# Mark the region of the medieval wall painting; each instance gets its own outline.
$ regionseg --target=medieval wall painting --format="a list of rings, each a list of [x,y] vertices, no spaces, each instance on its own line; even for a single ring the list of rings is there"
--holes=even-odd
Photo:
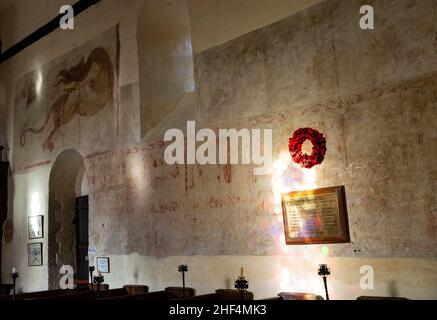
[[[15,96],[14,161],[17,169],[23,169],[51,159],[57,152],[66,148],[74,148],[79,150],[85,155],[91,152],[105,151],[110,149],[116,136],[118,109],[118,72],[119,46],[118,25],[49,63],[24,75],[17,83]]]

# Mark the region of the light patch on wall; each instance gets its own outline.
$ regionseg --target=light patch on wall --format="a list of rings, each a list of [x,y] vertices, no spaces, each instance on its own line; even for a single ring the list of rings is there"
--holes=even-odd
[[[307,169],[303,169],[293,162],[288,152],[281,152],[273,164],[273,172],[271,181],[274,198],[274,213],[278,215],[282,213],[281,194],[297,190],[303,190],[316,188],[316,168]]]
[[[323,288],[321,288],[321,283],[316,271],[314,272],[315,276],[312,278],[311,274],[306,277],[302,277],[299,273],[295,272],[291,273],[288,267],[282,267],[280,274],[280,282],[279,286],[282,292],[308,293],[311,293],[319,295],[323,295]]]
[[[191,62],[193,59],[193,51],[192,47],[191,38],[187,39],[185,39],[183,43],[184,43],[182,55],[184,56],[186,60]],[[184,81],[185,92],[194,92],[195,89],[194,72],[193,70],[193,75],[189,77],[188,77],[187,81]],[[194,71],[194,68],[189,65],[188,64],[187,68],[192,68]]]
[[[36,95],[39,97],[41,93],[43,83],[43,79],[42,72],[40,71],[38,71],[37,78],[36,77],[35,87]]]
[[[281,291],[286,292],[288,292],[292,290],[291,288],[290,277],[290,273],[288,269],[288,268],[283,267],[280,273],[280,285]]]
[[[329,252],[329,247],[327,246],[322,246],[320,250],[322,255],[324,256],[328,256],[330,251]]]
[[[128,173],[131,178],[135,184],[139,189],[140,190],[144,190],[146,183],[145,174],[146,174],[144,166],[144,163],[140,153],[138,151],[134,153],[134,155],[127,158],[127,167]]]
[[[306,169],[302,168],[297,164],[293,162],[288,151],[282,151],[273,163],[272,167],[273,169],[271,182],[273,197],[273,207],[275,219],[272,232],[277,242],[278,247],[283,254],[304,255],[310,257],[324,256],[317,247],[306,247],[304,250],[296,252],[293,247],[286,244],[284,235],[281,196],[282,193],[285,193],[298,190],[304,190],[316,188],[317,186],[316,180],[317,180],[316,168]]]
[[[41,207],[40,194],[37,192],[33,192],[31,196],[30,211],[32,216],[33,215],[41,214]]]

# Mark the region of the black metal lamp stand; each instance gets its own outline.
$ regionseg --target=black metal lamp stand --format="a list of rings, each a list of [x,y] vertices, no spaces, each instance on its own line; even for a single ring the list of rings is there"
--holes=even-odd
[[[330,300],[329,297],[327,283],[327,276],[330,275],[330,268],[325,264],[320,264],[318,270],[318,275],[322,276],[323,277],[324,285],[325,288],[326,300]]]
[[[183,293],[183,297],[184,301],[186,299],[185,288],[185,272],[189,271],[188,270],[188,266],[186,265],[180,265],[178,268],[178,271],[183,274],[182,275]]]
[[[16,279],[19,277],[19,273],[15,272],[13,272],[12,274],[11,272],[11,277],[13,281],[13,300],[15,300],[16,290]]]

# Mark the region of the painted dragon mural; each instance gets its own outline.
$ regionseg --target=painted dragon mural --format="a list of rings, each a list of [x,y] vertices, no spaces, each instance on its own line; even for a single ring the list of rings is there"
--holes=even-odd
[[[62,92],[61,96],[52,104],[42,124],[38,127],[31,127],[26,121],[21,129],[20,140],[20,144],[23,148],[26,143],[26,135],[31,134],[39,134],[50,126],[50,131],[42,148],[52,151],[54,147],[53,138],[62,126],[72,121],[75,116],[92,116],[98,113],[113,98],[114,82],[113,66],[110,58],[107,52],[102,48],[95,48],[89,55],[86,61],[83,59],[76,65],[68,69],[62,69],[56,76],[57,81],[54,86]],[[33,103],[35,92],[34,94],[35,81],[31,81],[29,85],[27,104]]]
[[[119,26],[115,25],[92,39],[55,58],[44,65],[34,64],[35,68],[24,74],[16,83],[14,110],[13,161],[17,170],[31,168],[48,162],[52,155],[66,148],[73,148],[85,154],[104,151],[111,147],[117,132],[113,127],[118,125],[119,57],[120,50],[119,35]]]

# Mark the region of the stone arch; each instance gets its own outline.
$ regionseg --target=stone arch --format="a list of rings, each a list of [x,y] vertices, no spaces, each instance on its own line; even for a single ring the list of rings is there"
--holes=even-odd
[[[141,137],[145,135],[171,112],[186,94],[194,91],[194,71],[193,54],[191,42],[191,30],[187,0],[171,0],[165,1],[145,0],[138,19],[137,30],[138,58],[139,68],[140,92]]]
[[[58,289],[60,276],[59,271],[62,265],[72,265],[75,271],[77,266],[76,259],[76,236],[75,213],[75,198],[87,194],[87,185],[86,170],[84,160],[80,154],[73,149],[67,149],[58,155],[51,169],[49,180],[48,232],[48,285],[49,289]]]

